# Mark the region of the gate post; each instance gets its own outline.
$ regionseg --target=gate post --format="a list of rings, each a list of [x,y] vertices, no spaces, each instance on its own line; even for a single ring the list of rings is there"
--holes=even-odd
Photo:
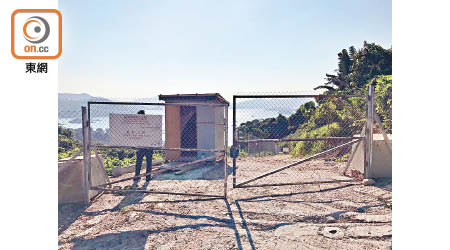
[[[224,197],[227,198],[227,184],[228,176],[227,161],[227,157],[228,139],[228,105],[225,105],[224,108],[225,113],[224,126],[225,134],[225,138],[224,143],[225,141],[224,150],[224,175],[225,173],[224,180]]]
[[[374,111],[374,103],[375,89],[374,85],[370,85],[369,90],[367,102],[366,124],[364,150],[364,176],[367,180],[368,179],[372,178],[372,155],[373,133]]]
[[[83,156],[84,166],[82,169],[82,179],[84,198],[84,202],[89,204],[90,200],[89,194],[90,186],[90,148],[89,135],[90,129],[87,108],[83,106],[81,107],[82,111],[82,125],[83,147]]]
[[[233,188],[236,188],[236,147],[237,136],[236,133],[236,98],[237,97],[233,96],[233,143],[232,148],[233,156],[232,154],[233,160],[233,167],[232,171],[233,177]]]

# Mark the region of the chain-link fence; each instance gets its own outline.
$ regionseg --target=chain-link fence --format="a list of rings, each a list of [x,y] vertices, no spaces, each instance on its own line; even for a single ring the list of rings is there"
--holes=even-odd
[[[82,154],[82,134],[81,111],[81,106],[75,107],[71,107],[68,105],[59,105],[58,116],[58,160],[61,160],[73,157]]]
[[[302,94],[300,95],[234,95],[233,100],[233,147],[230,152],[233,158],[233,187],[241,187],[311,183],[319,183],[353,181],[355,177],[363,177],[363,171],[355,172],[348,172],[349,161],[358,161],[363,155],[354,153],[364,137],[367,111],[367,95],[336,95]]]
[[[372,120],[384,128],[377,133],[391,131],[390,112],[377,103],[374,108],[370,95],[323,95],[315,93],[303,93],[296,95],[235,95],[230,109],[233,113],[233,126],[228,126],[228,103],[223,99],[200,98],[196,95],[195,101],[174,99],[143,101],[131,101],[91,100],[82,106],[87,106],[85,130],[89,153],[102,156],[104,168],[111,178],[111,184],[93,187],[99,189],[119,188],[123,191],[140,186],[142,192],[173,192],[220,195],[226,192],[226,174],[233,172],[233,187],[349,181],[365,177],[365,169],[371,157],[365,142],[369,142],[366,132],[372,130],[366,121],[372,104]],[[58,160],[67,160],[83,154],[83,121],[81,105],[65,105],[60,102],[58,117]],[[136,185],[134,175],[141,176],[140,184]],[[375,114],[382,111],[380,118]],[[231,157],[227,160],[227,151]],[[355,168],[353,162],[359,162]]]
[[[91,189],[109,191],[134,192],[195,195],[202,196],[226,196],[226,178],[228,173],[226,164],[227,122],[227,103],[213,102],[154,102],[150,103],[136,102],[89,101],[88,106],[87,123],[90,127],[88,137],[90,150],[100,153],[105,159],[105,168],[110,175],[120,177],[111,179],[109,183],[91,187]]]

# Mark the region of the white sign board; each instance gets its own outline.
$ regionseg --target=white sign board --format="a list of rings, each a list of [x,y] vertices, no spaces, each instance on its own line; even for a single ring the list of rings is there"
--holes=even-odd
[[[126,114],[109,114],[109,124],[110,146],[150,147],[162,147],[162,115]]]

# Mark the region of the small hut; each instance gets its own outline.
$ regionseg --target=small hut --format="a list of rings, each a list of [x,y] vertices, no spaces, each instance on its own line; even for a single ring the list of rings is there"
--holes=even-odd
[[[165,148],[187,148],[200,149],[225,150],[225,130],[227,122],[225,116],[225,111],[228,107],[229,103],[219,93],[213,93],[209,94],[186,94],[164,95],[159,95],[159,99],[167,103],[186,103],[186,105],[165,105]],[[174,150],[166,150],[165,160],[202,158],[214,156],[215,152],[186,151]],[[195,104],[224,104],[222,105],[193,105]],[[216,153],[217,157],[221,154]]]

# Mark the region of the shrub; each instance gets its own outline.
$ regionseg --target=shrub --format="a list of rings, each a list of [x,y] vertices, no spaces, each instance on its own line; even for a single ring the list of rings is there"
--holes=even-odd
[[[330,147],[330,143],[326,141],[302,141],[300,142],[292,142],[290,146],[291,146],[291,154],[294,156],[307,156],[324,151]],[[335,123],[328,124],[313,130],[309,131],[305,131],[301,132],[299,138],[309,138],[330,137],[339,135],[341,128],[337,122],[333,122]]]

